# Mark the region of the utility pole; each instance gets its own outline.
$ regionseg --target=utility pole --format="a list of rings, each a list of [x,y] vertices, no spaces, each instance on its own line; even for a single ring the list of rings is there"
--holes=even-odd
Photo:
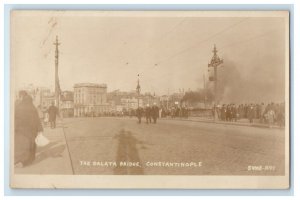
[[[218,96],[218,79],[217,74],[218,76],[217,70],[219,65],[220,66],[223,62],[223,60],[219,58],[219,56],[217,54],[218,51],[217,50],[216,45],[214,45],[214,48],[212,52],[213,52],[213,57],[211,59],[210,64],[209,62],[208,67],[212,67],[214,70],[214,75],[213,79],[209,79],[213,81],[214,81],[214,94],[215,104],[216,104],[220,103],[217,101],[219,101]]]
[[[56,49],[55,50],[55,102],[58,109],[59,109],[59,102],[60,90],[58,74],[58,70],[59,56],[59,52],[58,47],[60,44],[58,41],[58,36],[56,36],[56,41],[52,44],[54,44]]]
[[[139,107],[139,99],[141,88],[139,82],[139,75],[138,73],[138,78],[136,90],[137,92],[138,97],[137,95],[138,105],[138,109]]]

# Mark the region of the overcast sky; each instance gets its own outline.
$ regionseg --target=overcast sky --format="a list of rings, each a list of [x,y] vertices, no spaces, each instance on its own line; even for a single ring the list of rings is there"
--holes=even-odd
[[[142,92],[155,92],[160,95],[169,92],[178,92],[179,88],[195,90],[203,87],[203,73],[207,73],[207,65],[212,56],[212,47],[216,44],[219,56],[224,58],[224,70],[227,62],[234,65],[241,79],[263,84],[267,82],[267,87],[273,86],[270,98],[279,99],[284,97],[285,35],[284,22],[283,18],[239,17],[150,17],[137,16],[125,17],[119,17],[106,15],[96,16],[89,14],[79,15],[61,12],[33,13],[25,12],[13,15],[12,32],[12,44],[13,56],[12,61],[15,71],[15,83],[18,88],[31,83],[38,86],[54,86],[54,55],[55,49],[53,43],[57,34],[60,42],[59,77],[62,90],[72,90],[74,84],[82,82],[103,83],[107,84],[109,91],[119,89],[123,91],[130,91],[136,88],[138,74],[139,73]],[[260,90],[261,84],[256,86],[250,90]]]

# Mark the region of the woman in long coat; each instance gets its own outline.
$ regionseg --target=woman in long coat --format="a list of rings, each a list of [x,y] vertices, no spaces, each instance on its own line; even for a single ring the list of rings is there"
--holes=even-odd
[[[20,164],[21,166],[25,166],[33,162],[35,158],[36,148],[35,139],[38,133],[44,131],[40,121],[37,110],[32,102],[32,98],[26,93],[23,97],[21,102],[16,106],[15,111],[15,135],[14,140],[15,138],[14,149],[15,149],[14,154],[14,164]]]

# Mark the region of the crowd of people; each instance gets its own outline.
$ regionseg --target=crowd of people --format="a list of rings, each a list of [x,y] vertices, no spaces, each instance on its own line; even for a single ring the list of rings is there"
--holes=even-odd
[[[263,103],[257,104],[252,103],[250,104],[238,104],[240,105],[232,104],[225,104],[217,106],[215,106],[212,110],[212,115],[220,120],[225,121],[235,121],[242,119],[248,119],[250,123],[253,123],[255,119],[256,120],[260,123],[268,124],[271,126],[276,124],[280,126],[280,127],[284,126],[285,118],[285,104],[283,103],[271,103],[267,104]]]
[[[249,104],[226,104],[215,106],[211,109],[202,109],[195,111],[195,109],[188,108],[184,106],[179,106],[179,105],[168,108],[164,107],[158,107],[157,105],[151,106],[147,105],[147,108],[139,108],[133,112],[128,112],[130,116],[136,116],[139,118],[145,116],[147,122],[152,122],[149,120],[151,116],[155,115],[155,119],[160,118],[168,118],[172,119],[177,118],[183,118],[187,119],[188,117],[192,116],[196,117],[200,115],[205,118],[214,118],[223,121],[232,122],[236,122],[243,119],[247,119],[251,123],[258,123],[267,124],[271,127],[275,125],[281,127],[285,126],[285,103],[268,103],[270,104],[261,103],[259,104],[251,103]],[[155,108],[155,111],[152,109]]]
[[[167,117],[176,118],[188,118],[189,114],[189,109],[184,106],[174,106],[168,109],[169,108],[162,108],[162,109],[161,113],[162,111],[161,117],[163,118]]]
[[[181,105],[174,105],[170,107],[163,106],[159,106],[155,104],[151,105],[148,104],[137,109],[124,109],[121,111],[115,111],[99,113],[98,115],[86,115],[86,117],[136,117],[140,118],[145,117],[147,123],[155,122],[159,118],[165,118],[176,119],[174,118],[186,119],[190,117],[199,117],[205,119],[205,118],[209,119],[213,118],[221,121],[236,122],[243,119],[247,119],[251,123],[258,123],[269,124],[270,126],[277,125],[281,127],[285,125],[285,103],[271,103],[267,104],[263,103],[251,103],[249,104],[224,104],[204,109],[199,109],[188,107]]]
[[[139,107],[138,107],[136,111],[136,115],[138,119],[138,123],[141,124],[141,120],[143,116],[145,117],[147,125],[149,122],[150,124],[152,123],[156,124],[157,120],[158,119],[160,114],[160,110],[156,104],[153,104],[153,106],[150,106],[148,103],[145,108]]]
[[[180,106],[175,107],[175,106],[168,109],[163,107],[159,107],[154,103],[151,107],[148,103],[145,107],[139,107],[135,110],[134,110],[127,112],[123,112],[126,114],[123,116],[136,116],[138,119],[138,123],[142,123],[141,122],[142,117],[145,117],[146,123],[156,123],[157,119],[160,118],[188,118],[188,109],[185,107],[178,107]]]

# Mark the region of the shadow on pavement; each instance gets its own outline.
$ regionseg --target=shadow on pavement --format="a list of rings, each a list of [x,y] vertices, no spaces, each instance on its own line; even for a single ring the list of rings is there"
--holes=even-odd
[[[62,154],[66,147],[65,143],[60,145],[56,146],[55,147],[56,143],[50,143],[50,144],[44,147],[38,149],[38,152],[42,152],[37,155],[35,161],[31,164],[33,165],[38,163],[44,160],[49,158],[53,158],[62,157],[61,153]]]
[[[142,144],[142,142],[138,140],[134,137],[130,131],[121,130],[120,133],[115,136],[115,137],[118,141],[118,145],[116,159],[117,165],[118,166],[113,169],[115,175],[140,175],[144,174],[144,171],[141,165],[139,166],[120,166],[120,162],[125,162],[129,164],[127,165],[131,165],[128,163],[137,163],[137,162],[141,164],[139,154],[137,148],[137,144]]]

